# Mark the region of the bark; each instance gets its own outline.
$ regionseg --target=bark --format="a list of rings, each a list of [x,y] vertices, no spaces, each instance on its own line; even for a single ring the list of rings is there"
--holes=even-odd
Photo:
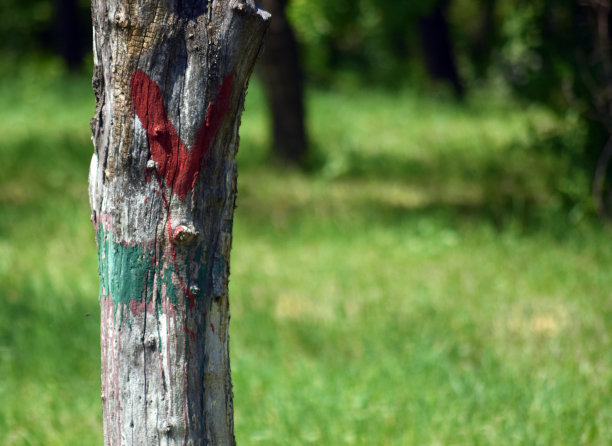
[[[273,138],[273,152],[279,159],[300,165],[304,160],[307,150],[307,139],[304,121],[304,98],[303,75],[296,38],[286,15],[285,10],[288,0],[261,0],[262,6],[272,14],[270,28],[266,37],[265,49],[258,64],[258,70],[264,84],[268,104],[272,114]]]
[[[238,130],[247,85],[270,16],[249,0],[92,0],[95,63],[93,82],[98,107],[91,124],[95,149],[90,168],[90,200],[98,247],[100,281],[103,418],[106,445],[217,445],[234,444],[232,395],[228,346],[229,305],[227,288],[235,195]]]

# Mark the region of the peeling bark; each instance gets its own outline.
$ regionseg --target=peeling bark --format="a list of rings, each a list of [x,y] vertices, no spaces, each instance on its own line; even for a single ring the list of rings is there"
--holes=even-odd
[[[227,288],[236,186],[236,155],[238,143],[238,130],[247,84],[270,17],[250,0],[92,0],[94,47],[94,88],[98,108],[91,124],[95,149],[90,168],[90,202],[98,246],[100,283],[102,367],[102,395],[105,445],[175,445],[234,444],[232,395],[228,346],[229,305]]]

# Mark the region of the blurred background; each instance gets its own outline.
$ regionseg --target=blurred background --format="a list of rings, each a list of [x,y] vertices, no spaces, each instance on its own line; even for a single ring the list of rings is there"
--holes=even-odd
[[[610,248],[612,97],[611,5],[609,0],[384,0],[264,0],[262,5],[274,14],[265,49],[249,87],[241,129],[239,192],[231,275],[231,349],[237,441],[241,444],[400,445],[612,445],[612,252]],[[89,3],[83,0],[2,0],[0,19],[0,445],[102,445],[97,257],[87,198],[87,173],[92,150],[89,121],[94,111]]]

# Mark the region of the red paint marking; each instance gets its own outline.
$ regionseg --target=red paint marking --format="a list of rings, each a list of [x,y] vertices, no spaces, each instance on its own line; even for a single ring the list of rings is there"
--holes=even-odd
[[[148,201],[148,197],[145,197],[144,202],[145,203],[149,202]]]
[[[190,152],[184,145],[167,115],[163,102],[162,92],[159,87],[147,74],[140,70],[136,70],[132,75],[130,84],[134,111],[140,120],[147,133],[152,158],[157,164],[157,173],[164,178],[166,185],[183,201],[186,195],[195,185],[205,156],[210,149],[212,141],[229,110],[229,104],[233,86],[233,74],[229,75],[223,80],[215,99],[207,108],[205,119],[197,133],[195,142]]]
[[[214,333],[215,329],[214,331],[214,326],[211,322],[210,324],[210,327],[213,333]]]
[[[168,188],[183,201],[188,193],[194,187],[200,172],[205,156],[208,152],[215,136],[228,112],[233,85],[233,75],[231,74],[224,78],[214,101],[208,105],[204,121],[198,130],[195,142],[190,152],[185,146],[168,117],[163,102],[162,92],[159,87],[147,74],[137,69],[132,75],[130,84],[133,106],[133,110],[140,120],[147,133],[151,156],[157,167],[155,171],[159,186],[155,193],[161,192],[166,211],[167,225],[167,232],[173,262],[180,287],[190,302],[190,308],[194,310],[196,296],[190,291],[181,277],[177,267],[175,244],[172,240],[184,229],[180,226],[176,228],[173,235],[171,224],[169,203],[162,182],[162,178]],[[150,174],[147,173],[147,182]]]
[[[195,341],[196,335],[195,337],[195,333],[186,326],[185,325],[184,331],[188,334],[191,341]]]
[[[146,303],[146,299],[144,297],[140,300],[135,300],[133,299],[129,301],[129,308],[131,313],[138,316],[144,313],[145,311],[150,314],[155,314],[155,302],[153,299]]]

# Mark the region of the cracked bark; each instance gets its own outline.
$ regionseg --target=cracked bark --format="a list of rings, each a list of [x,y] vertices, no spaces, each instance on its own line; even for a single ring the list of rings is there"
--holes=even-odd
[[[236,185],[236,155],[238,143],[238,130],[247,84],[270,17],[249,0],[92,0],[94,47],[94,89],[98,106],[91,124],[95,151],[91,161],[89,195],[98,246],[100,282],[103,416],[105,445],[153,444],[174,445],[234,444],[232,395],[228,346],[229,306],[227,289]]]

